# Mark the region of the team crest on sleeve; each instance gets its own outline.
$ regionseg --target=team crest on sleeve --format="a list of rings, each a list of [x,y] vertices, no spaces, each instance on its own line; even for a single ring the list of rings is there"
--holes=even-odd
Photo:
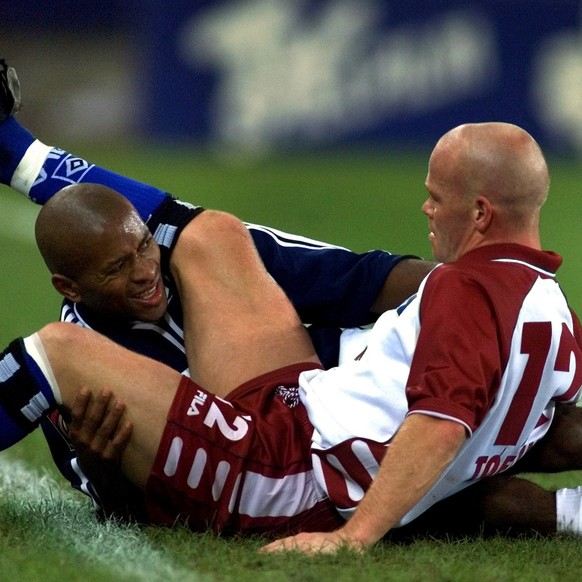
[[[164,247],[171,248],[175,236],[178,229],[176,226],[169,224],[159,224],[156,228],[154,234],[154,238],[159,245]]]

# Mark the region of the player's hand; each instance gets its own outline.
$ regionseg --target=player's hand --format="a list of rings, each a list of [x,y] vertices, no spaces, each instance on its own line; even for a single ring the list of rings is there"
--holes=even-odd
[[[89,389],[82,388],[71,410],[71,420],[69,428],[69,434],[73,445],[81,455],[89,455],[97,459],[115,464],[119,462],[131,435],[132,426],[130,422],[122,420],[125,410],[125,403],[113,399],[112,392],[106,388],[94,397]]]
[[[266,552],[299,551],[308,555],[323,554],[329,554],[337,552],[341,548],[348,548],[359,551],[363,550],[362,544],[348,538],[341,529],[333,532],[325,532],[303,533],[277,540],[261,548],[261,552]]]

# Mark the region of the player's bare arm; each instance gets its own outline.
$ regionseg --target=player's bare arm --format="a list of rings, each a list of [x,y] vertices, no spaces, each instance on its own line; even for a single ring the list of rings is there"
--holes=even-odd
[[[436,262],[410,258],[401,261],[393,267],[372,307],[372,312],[379,315],[386,311],[397,307],[412,295],[417,292],[420,284],[424,278],[437,264]]]
[[[275,541],[265,547],[265,551],[299,550],[308,554],[317,553],[331,553],[343,546],[360,549],[373,545],[389,532],[400,520],[429,490],[452,460],[466,439],[466,429],[457,422],[435,418],[422,414],[413,414],[406,419],[390,446],[381,464],[377,477],[363,498],[351,519],[342,528],[330,533],[305,533]]]

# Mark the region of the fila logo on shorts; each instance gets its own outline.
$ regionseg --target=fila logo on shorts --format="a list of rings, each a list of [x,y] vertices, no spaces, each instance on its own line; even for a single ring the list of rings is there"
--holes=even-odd
[[[201,391],[202,390],[197,390],[197,392],[193,399],[187,412],[187,416],[195,416],[201,413],[198,409],[199,406],[203,406],[206,402],[207,394]]]

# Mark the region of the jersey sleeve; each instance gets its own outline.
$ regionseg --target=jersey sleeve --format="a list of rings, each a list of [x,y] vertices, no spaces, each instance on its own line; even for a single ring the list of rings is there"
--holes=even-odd
[[[181,232],[190,222],[204,210],[202,207],[196,206],[189,203],[182,202],[172,197],[168,196],[149,217],[146,223],[149,229],[160,248],[160,260],[162,273],[168,275],[170,272],[169,263],[171,255]]]
[[[275,229],[249,224],[248,227],[261,257],[269,272],[286,293],[304,322],[324,326],[354,327],[368,324],[376,319],[370,310],[392,268],[400,261],[411,256],[397,255],[385,251],[377,250],[359,254],[344,248],[281,232]]]
[[[477,428],[488,410],[495,395],[490,392],[492,386],[497,386],[502,365],[502,349],[493,309],[485,291],[471,276],[443,266],[429,276],[420,303],[421,330],[412,363],[406,390],[410,412],[421,412],[455,420],[462,423],[472,431]]]

